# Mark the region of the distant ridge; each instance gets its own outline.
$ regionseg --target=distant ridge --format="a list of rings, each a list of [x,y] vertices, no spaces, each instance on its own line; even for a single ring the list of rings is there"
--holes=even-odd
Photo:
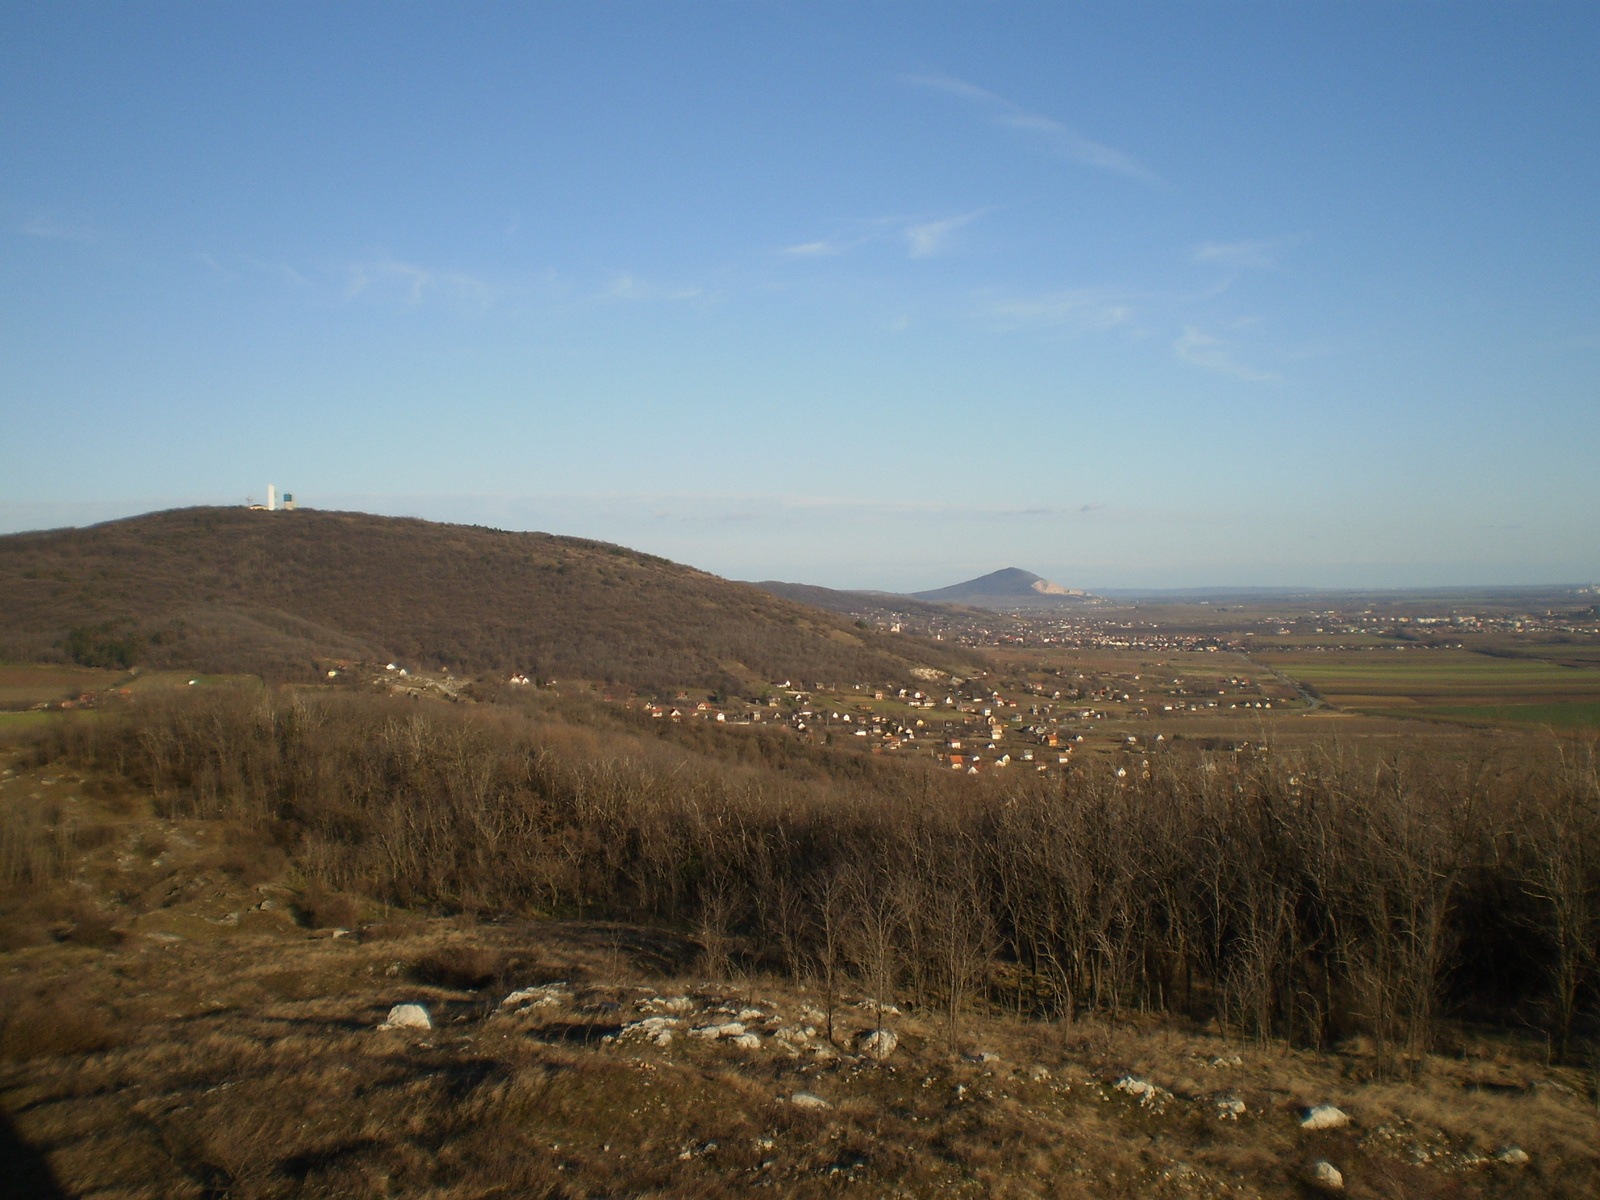
[[[949,615],[947,606],[917,600],[907,595],[877,591],[839,590],[813,585],[764,580],[752,585],[774,595],[834,612],[855,616],[869,616],[885,619],[898,615],[925,618]]]
[[[93,643],[147,666],[252,673],[278,679],[316,679],[338,660],[398,661],[470,674],[518,670],[548,678],[597,680],[652,687],[696,685],[736,691],[787,678],[841,683],[908,678],[916,665],[959,671],[964,651],[856,627],[850,618],[624,547],[574,538],[343,512],[255,512],[240,508],[204,507],[159,512],[84,528],[0,536],[0,659],[61,660]]]
[[[934,590],[912,593],[914,599],[927,602],[954,604],[1005,611],[1025,609],[1054,609],[1104,603],[1102,599],[1080,589],[1068,589],[1022,569],[1010,567],[965,582]]]

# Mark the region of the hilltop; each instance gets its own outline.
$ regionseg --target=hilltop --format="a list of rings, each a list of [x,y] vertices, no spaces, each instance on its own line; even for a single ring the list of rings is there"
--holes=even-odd
[[[166,511],[89,527],[0,536],[0,658],[58,660],[255,673],[278,679],[308,678],[331,660],[406,662],[465,673],[509,670],[655,686],[735,687],[793,677],[807,682],[903,678],[914,664],[949,667],[956,650],[858,628],[847,618],[624,547],[575,538],[344,512],[258,512],[240,508],[204,507]]]
[[[1004,611],[1022,609],[1047,609],[1101,603],[1101,598],[1078,589],[1068,589],[1029,572],[1013,567],[993,572],[987,575],[943,588],[913,593],[912,599],[935,603],[950,603]]]

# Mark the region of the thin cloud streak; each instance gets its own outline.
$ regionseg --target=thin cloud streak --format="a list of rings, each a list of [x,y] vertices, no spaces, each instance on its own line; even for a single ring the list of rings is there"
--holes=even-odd
[[[83,242],[99,241],[100,235],[94,227],[86,223],[75,223],[65,222],[49,216],[36,216],[19,227],[19,232],[32,237],[48,240]]]
[[[702,297],[702,289],[697,287],[671,288],[649,282],[631,274],[618,274],[600,298],[607,300],[637,302],[687,301]]]
[[[1107,331],[1130,322],[1134,314],[1134,308],[1128,303],[1092,290],[1070,290],[1033,296],[987,297],[984,306],[985,315],[997,326],[1004,329],[1035,328],[1068,328],[1075,332]]]
[[[241,261],[255,270],[297,287],[310,286],[310,280],[303,274],[287,263],[264,261],[242,256]]]
[[[880,217],[853,222],[854,228],[867,230],[852,236],[819,238],[785,247],[779,253],[794,258],[816,258],[837,257],[863,246],[894,239],[905,239],[908,258],[936,257],[952,249],[955,233],[964,226],[994,210],[992,205],[954,216],[928,220],[900,216]]]
[[[951,218],[908,226],[904,231],[908,244],[908,255],[913,258],[923,258],[936,256],[946,252],[950,247],[953,234],[962,227],[988,212],[988,207]]]
[[[490,305],[496,297],[496,289],[474,276],[454,271],[437,271],[384,254],[345,265],[342,299],[347,302],[364,299],[398,302],[408,307],[415,307],[436,296],[482,308]]]
[[[1218,265],[1238,269],[1269,270],[1276,266],[1276,254],[1281,244],[1273,238],[1226,243],[1206,242],[1196,247],[1191,254],[1191,262],[1204,265]]]
[[[942,75],[908,75],[900,77],[903,82],[953,95],[986,111],[991,124],[1028,135],[1056,154],[1072,161],[1153,184],[1164,184],[1163,180],[1128,154],[1085,137],[1064,123],[1024,108],[997,94],[962,80]]]
[[[835,256],[841,254],[849,247],[845,244],[837,243],[824,240],[818,240],[787,247],[781,252],[787,255],[805,257]]]
[[[1178,357],[1189,363],[1217,373],[1248,382],[1281,382],[1277,376],[1235,362],[1226,354],[1223,341],[1187,325],[1183,334],[1174,343],[1173,348]]]

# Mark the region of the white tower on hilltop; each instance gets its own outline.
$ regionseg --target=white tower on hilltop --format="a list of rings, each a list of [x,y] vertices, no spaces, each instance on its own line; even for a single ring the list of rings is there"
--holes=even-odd
[[[276,494],[277,496],[275,485],[268,484],[266,507],[268,511],[275,511],[277,507]]]

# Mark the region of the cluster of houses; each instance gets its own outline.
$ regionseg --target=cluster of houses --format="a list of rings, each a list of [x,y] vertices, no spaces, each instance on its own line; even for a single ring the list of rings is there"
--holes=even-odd
[[[704,721],[718,725],[785,728],[809,741],[857,745],[872,752],[925,755],[954,771],[972,774],[994,769],[1046,771],[1068,765],[1092,723],[1224,708],[1272,708],[1268,693],[1250,678],[1146,678],[1137,673],[1073,672],[1065,669],[1055,672],[1058,681],[1018,683],[1009,697],[990,684],[983,672],[973,679],[946,676],[904,686],[816,684],[813,689],[789,679],[767,685],[760,699],[732,700],[712,693],[699,700],[684,690],[673,696],[624,700],[653,719],[675,722]],[[514,686],[531,686],[536,681],[520,672],[507,681]]]
[[[960,689],[961,680],[951,681],[956,690],[942,696],[913,688],[886,689],[862,685],[832,693],[802,690],[785,680],[760,704],[717,704],[714,699],[695,701],[682,692],[672,701],[642,701],[639,709],[654,719],[679,722],[701,720],[728,725],[786,727],[809,739],[831,742],[861,739],[861,745],[872,752],[924,752],[954,770],[974,775],[984,769],[1023,766],[1043,771],[1069,762],[1074,743],[1084,738],[1061,730],[1039,705],[1022,706],[997,692],[979,688]]]

